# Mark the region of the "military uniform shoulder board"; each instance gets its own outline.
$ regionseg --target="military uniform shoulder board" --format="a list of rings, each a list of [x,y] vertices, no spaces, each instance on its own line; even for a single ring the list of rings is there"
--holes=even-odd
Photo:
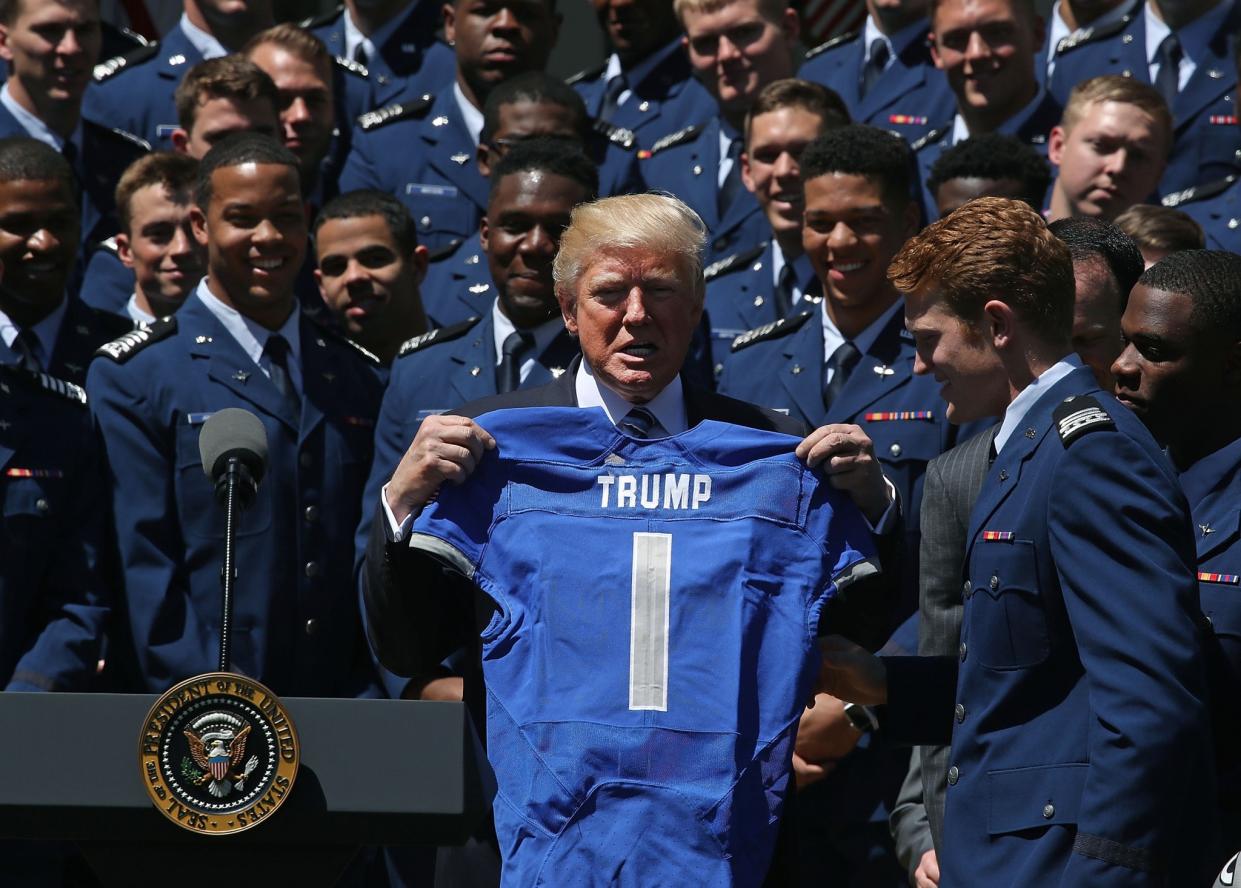
[[[1115,430],[1115,423],[1110,416],[1093,397],[1086,396],[1069,397],[1059,404],[1053,412],[1053,418],[1057,425],[1058,432],[1063,443],[1066,448],[1081,436],[1096,430]]]
[[[577,72],[566,79],[565,83],[571,86],[587,80],[592,80],[602,75],[606,69],[606,63]]]
[[[71,382],[40,372],[30,374],[43,389],[83,406],[87,405],[87,394],[83,388]]]
[[[649,157],[661,151],[693,140],[705,127],[700,124],[695,124],[669,134],[656,141],[649,150],[638,153],[641,158]]]
[[[326,25],[338,18],[343,13],[344,5],[337,5],[327,11],[314,16],[308,17],[299,22],[299,27],[308,30]]]
[[[176,332],[177,326],[175,315],[158,319],[150,325],[141,327],[101,346],[96,352],[96,356],[106,356],[118,363],[124,363],[136,354],[153,343],[168,338]]]
[[[411,101],[395,103],[376,110],[362,114],[357,118],[358,124],[364,131],[369,131],[379,128],[395,121],[421,116],[431,105],[434,99],[429,95],[424,95],[419,98]]]
[[[613,125],[602,119],[596,119],[593,123],[594,131],[604,136],[611,142],[631,151],[636,143],[636,136],[631,130]]]
[[[1237,174],[1230,174],[1222,179],[1209,183],[1192,187],[1181,191],[1171,193],[1162,198],[1161,202],[1163,206],[1172,208],[1213,197],[1227,190],[1238,178]]]
[[[1124,30],[1133,19],[1133,13],[1129,13],[1117,20],[1098,27],[1089,26],[1081,28],[1060,40],[1056,46],[1056,56],[1065,53],[1084,45],[1114,36]]]
[[[735,338],[731,347],[731,352],[737,352],[756,343],[780,338],[800,328],[815,312],[805,311],[751,330]]]
[[[118,128],[103,126],[97,126],[104,136],[119,141],[125,142],[131,147],[135,147],[143,151],[148,152],[152,150],[151,144],[147,141],[138,136]]]
[[[835,47],[853,40],[858,37],[858,32],[850,32],[836,36],[818,45],[806,52],[805,59],[809,60]]]
[[[428,252],[428,261],[432,263],[441,261],[452,256],[463,242],[463,238],[452,238],[448,242],[437,248]]]
[[[451,341],[461,337],[481,321],[481,316],[471,316],[464,321],[445,327],[441,327],[410,339],[401,345],[397,357],[401,358],[421,350],[435,343]]]
[[[912,151],[916,152],[943,139],[952,129],[952,121],[929,131],[915,141],[911,143],[910,147]]]
[[[734,253],[708,265],[704,270],[704,279],[708,282],[718,277],[736,270],[747,265],[765,250],[769,242],[765,240],[750,250]]]
[[[335,55],[334,59],[336,66],[347,73],[363,78],[366,78],[370,75],[366,66],[358,62],[339,55]]]
[[[119,249],[117,245],[115,235],[104,240],[95,243],[93,248],[97,251],[102,251],[107,252],[119,258]]]
[[[159,46],[157,42],[153,42],[147,45],[138,47],[127,53],[110,58],[95,65],[93,72],[93,78],[95,82],[104,82],[126,68],[138,65],[154,57],[158,52]]]

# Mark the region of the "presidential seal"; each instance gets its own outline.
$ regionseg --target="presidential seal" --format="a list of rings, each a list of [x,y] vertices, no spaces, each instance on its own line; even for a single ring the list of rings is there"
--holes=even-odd
[[[140,766],[143,783],[154,805],[171,821],[192,832],[224,834],[245,830],[265,820],[288,798],[298,769],[300,748],[294,724],[276,696],[262,684],[240,675],[221,672],[200,675],[179,683],[159,698],[146,717],[140,737]]]

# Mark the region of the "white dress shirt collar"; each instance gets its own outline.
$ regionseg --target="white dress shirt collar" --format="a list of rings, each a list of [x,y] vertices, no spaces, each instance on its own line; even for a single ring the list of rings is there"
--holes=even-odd
[[[677,435],[687,430],[688,426],[683,387],[679,376],[675,377],[670,384],[654,398],[641,405],[632,404],[597,380],[584,357],[580,363],[575,380],[575,389],[578,405],[582,408],[598,407],[603,409],[608,418],[614,425],[626,416],[633,407],[641,406],[650,411],[668,435]]]
[[[893,63],[896,54],[891,39],[880,31],[871,16],[867,14],[863,34],[864,64],[869,63],[873,44],[876,39],[882,39],[887,46],[888,52],[888,59],[884,67],[885,72]]]
[[[773,287],[778,287],[781,272],[787,263],[779,243],[773,238],[771,242],[772,248],[772,277]],[[803,294],[800,283],[797,277],[796,269],[792,268],[792,277],[793,285],[791,297],[791,304],[795,306],[799,304]]]
[[[866,354],[881,332],[891,320],[895,312],[903,311],[904,303],[899,297],[883,314],[850,340],[861,354]],[[846,337],[841,333],[827,311],[827,296],[821,301],[821,314],[824,348],[824,358],[825,364],[840,346],[846,341]]]
[[[147,312],[137,304],[137,293],[131,295],[126,305],[126,312],[129,317],[137,323],[142,324],[150,324],[157,320],[155,316]]]
[[[564,328],[563,319],[556,315],[530,331],[534,338],[534,347],[527,352],[520,370],[520,380],[524,382],[538,358]],[[502,345],[509,335],[516,331],[516,327],[501,309],[498,297],[492,304],[493,334],[495,365],[499,365],[502,359]]]
[[[16,119],[30,137],[51,147],[58,152],[62,152],[65,140],[46,125],[41,119],[18,103],[11,93],[10,82],[6,82],[0,90],[0,102]],[[82,124],[80,119],[70,137],[71,142],[80,149],[82,138]]]
[[[206,308],[215,316],[251,359],[268,376],[268,371],[260,363],[268,338],[274,335],[281,335],[289,345],[289,374],[296,389],[301,392],[301,378],[299,310],[297,302],[293,300],[293,310],[282,326],[277,331],[271,331],[219,300],[209,289],[208,282],[206,277],[199,282],[196,293]]]
[[[1082,366],[1080,358],[1075,354],[1070,354],[1047,369],[1017,395],[1005,410],[1003,420],[993,439],[996,454],[1002,452],[1004,446],[1023,421],[1026,415],[1043,394],[1077,368]]]
[[[181,29],[191,44],[202,56],[204,60],[217,58],[228,55],[228,51],[215,36],[199,28],[190,21],[187,15],[183,13],[180,19],[179,24]]]
[[[353,20],[346,5],[343,17],[346,58],[352,60],[358,44],[364,45],[367,56],[367,65],[371,64],[407,15],[408,10],[400,11],[368,36],[363,34]]]
[[[478,147],[484,122],[482,112],[471,104],[465,96],[458,82],[453,83],[453,95],[466,127],[475,146]]]

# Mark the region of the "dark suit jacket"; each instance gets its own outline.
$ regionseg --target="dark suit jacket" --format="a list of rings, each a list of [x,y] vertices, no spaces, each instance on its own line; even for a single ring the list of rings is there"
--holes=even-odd
[[[936,656],[956,654],[960,638],[962,573],[970,515],[986,475],[990,445],[997,427],[992,427],[934,458],[927,465],[921,509],[919,655]],[[927,847],[927,831],[935,847],[941,847],[948,746],[923,746],[909,767],[920,775],[920,785],[908,780],[890,818],[899,858],[915,864]]]

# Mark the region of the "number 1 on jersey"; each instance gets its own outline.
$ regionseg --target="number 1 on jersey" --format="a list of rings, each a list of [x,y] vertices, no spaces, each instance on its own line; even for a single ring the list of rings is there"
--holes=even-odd
[[[631,602],[629,710],[667,711],[669,606],[672,534],[663,533],[635,532],[633,536]]]

